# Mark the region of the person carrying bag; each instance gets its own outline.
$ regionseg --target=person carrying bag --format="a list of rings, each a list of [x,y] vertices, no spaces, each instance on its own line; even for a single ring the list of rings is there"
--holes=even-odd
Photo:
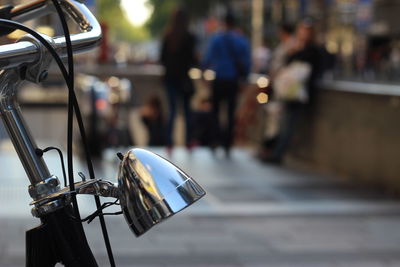
[[[307,103],[309,99],[309,95],[307,87],[307,83],[310,77],[312,69],[311,65],[309,63],[300,61],[294,61],[280,70],[275,77],[274,82],[274,96],[276,100],[288,102],[294,102]]]
[[[298,124],[302,115],[307,115],[307,120],[311,112],[303,112],[306,110],[311,111],[316,98],[316,81],[319,75],[320,69],[320,50],[315,41],[314,27],[313,22],[309,19],[305,19],[298,25],[295,36],[296,45],[291,52],[287,59],[287,64],[280,69],[273,80],[273,90],[274,98],[282,102],[284,109],[284,114],[281,120],[279,134],[272,150],[266,161],[273,163],[281,163],[286,152],[297,129]]]

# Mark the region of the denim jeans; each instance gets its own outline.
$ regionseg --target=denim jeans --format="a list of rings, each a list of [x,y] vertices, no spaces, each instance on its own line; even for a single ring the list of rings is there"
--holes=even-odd
[[[282,160],[283,157],[289,146],[298,127],[297,127],[300,119],[305,109],[305,105],[301,103],[286,103],[284,112],[285,112],[284,116],[282,119],[280,132],[276,141],[271,157],[274,159]]]
[[[237,103],[237,97],[239,86],[238,81],[234,80],[215,80],[213,84],[213,92],[212,96],[213,112],[216,119],[218,128],[215,129],[219,140],[219,143],[228,149],[232,146],[234,139],[235,118],[235,114]],[[227,123],[224,127],[221,123],[219,117],[221,105],[224,101],[226,104]]]
[[[165,84],[167,91],[167,96],[169,107],[169,113],[168,118],[166,139],[168,147],[173,145],[173,132],[178,105],[183,104],[183,109],[185,121],[185,141],[187,146],[191,142],[192,120],[192,113],[190,105],[191,98],[191,94],[185,93],[185,81],[178,79],[166,79]]]

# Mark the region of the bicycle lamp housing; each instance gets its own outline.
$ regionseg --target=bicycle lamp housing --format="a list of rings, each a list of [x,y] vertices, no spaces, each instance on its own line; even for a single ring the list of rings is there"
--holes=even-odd
[[[115,266],[106,228],[102,211],[109,206],[107,202],[102,205],[96,196],[97,210],[85,220],[76,215],[79,208],[75,200],[75,195],[82,194],[106,197],[113,197],[120,201],[121,209],[130,228],[136,236],[140,236],[157,224],[187,207],[205,195],[204,190],[189,176],[170,162],[150,152],[140,149],[132,149],[121,158],[117,185],[108,181],[97,179],[92,175],[89,181],[81,174],[82,181],[76,182],[71,178],[69,186],[62,188],[57,176],[51,175],[43,156],[43,150],[39,149],[23,117],[17,102],[16,91],[24,79],[37,84],[42,81],[50,66],[51,57],[55,54],[66,81],[69,77],[59,58],[66,58],[70,47],[76,53],[88,51],[99,44],[101,37],[101,28],[96,19],[80,0],[63,0],[58,3],[63,9],[79,26],[81,32],[70,35],[71,46],[66,42],[67,38],[60,36],[52,38],[42,36],[22,25],[18,26],[33,34],[21,39],[15,44],[0,45],[0,116],[30,181],[29,192],[33,200],[32,215],[41,219],[41,225],[28,231],[26,235],[27,266],[54,266],[58,261],[67,266],[98,266],[87,241],[81,223],[99,216],[111,266]],[[55,7],[50,0],[38,0],[10,9],[10,18],[17,22],[22,22],[52,13]],[[7,26],[18,24],[3,19],[3,24]],[[75,110],[79,115],[79,106]],[[116,200],[110,204],[118,204]],[[69,175],[75,174],[70,170]]]
[[[118,175],[118,185],[105,180],[93,179],[75,183],[74,194],[94,195],[119,199],[122,212],[132,232],[138,237],[145,233],[154,226],[189,206],[204,196],[205,192],[199,184],[192,178],[176,166],[165,159],[149,151],[142,149],[137,148],[129,150],[125,155],[119,154],[121,160]],[[35,206],[32,210],[32,214],[36,217],[42,217],[50,212],[54,211],[54,205],[60,203],[69,203],[71,193],[69,186],[54,193],[36,199],[30,204]]]
[[[126,220],[131,230],[137,237],[142,235],[154,226],[189,206],[205,195],[205,191],[189,176],[170,162],[155,154],[142,149],[132,149],[125,154],[120,164],[118,179],[119,196],[122,210]]]

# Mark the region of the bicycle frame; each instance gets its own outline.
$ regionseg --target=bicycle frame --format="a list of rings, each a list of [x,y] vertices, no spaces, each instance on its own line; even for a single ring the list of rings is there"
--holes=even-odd
[[[31,36],[25,36],[16,43],[0,46],[0,107],[0,115],[12,142],[30,181],[29,193],[33,200],[32,214],[41,219],[42,225],[27,232],[26,236],[27,256],[27,267],[51,267],[60,261],[69,267],[96,267],[97,264],[89,247],[81,222],[72,217],[71,194],[84,194],[116,198],[120,201],[121,209],[130,228],[136,236],[140,236],[157,224],[184,209],[205,195],[204,190],[189,176],[173,164],[154,154],[142,149],[132,149],[123,155],[119,153],[120,165],[117,185],[110,182],[96,179],[74,183],[75,190],[71,192],[69,188],[61,189],[58,178],[51,175],[41,154],[36,152],[38,148],[23,117],[16,98],[16,92],[24,79],[38,84],[45,78],[52,59],[51,55],[40,42]],[[65,12],[78,24],[82,32],[71,36],[72,45],[74,52],[83,52],[97,45],[101,38],[101,31],[97,20],[83,4],[75,0],[62,0],[60,3]],[[51,0],[39,0],[12,9],[11,16],[15,21],[22,21],[46,14],[54,10]],[[55,49],[62,58],[67,56],[65,37],[51,38],[44,36]]]
[[[1,46],[0,53],[0,68],[4,69],[0,73],[0,116],[30,181],[29,194],[35,201],[39,200],[60,190],[58,178],[51,175],[43,158],[36,153],[37,146],[24,119],[16,98],[16,92],[24,79],[37,83],[42,81],[52,59],[50,54],[33,38],[26,37],[21,41],[15,44]],[[32,267],[41,266],[53,266],[58,262],[62,262],[67,266],[98,266],[87,242],[81,223],[72,220],[69,215],[72,206],[60,198],[47,204],[38,206],[32,209],[33,214],[41,219],[42,225],[27,232],[26,237],[26,266]],[[95,46],[101,38],[101,31],[96,19],[83,4],[75,1],[62,1],[62,5],[66,13],[70,15],[80,27],[83,33],[71,36],[74,51],[83,52]],[[20,22],[48,14],[54,10],[51,1],[41,0],[15,7],[11,12],[12,19]],[[50,40],[61,56],[66,57],[66,45],[64,37],[60,37]]]
[[[31,183],[30,191],[32,198],[37,199],[34,188],[43,183],[47,184],[56,183],[54,178],[50,174],[43,158],[36,154],[37,146],[24,120],[16,99],[16,93],[23,80],[27,80],[36,83],[40,83],[47,74],[47,71],[52,60],[52,56],[48,52],[37,40],[28,36],[23,38],[15,44],[4,45],[0,47],[0,68],[3,69],[0,74],[0,113],[6,129],[15,148]],[[65,11],[80,27],[82,33],[71,35],[71,39],[74,52],[83,52],[89,50],[97,45],[101,38],[101,29],[96,19],[84,5],[74,0],[64,0],[61,3]],[[17,21],[21,21],[48,14],[53,11],[54,8],[51,1],[45,0],[40,0],[16,7],[10,12],[13,19]],[[47,38],[49,41],[58,52],[61,57],[66,57],[66,41],[64,37],[58,37],[54,38]],[[56,191],[51,189],[44,193],[48,194]]]

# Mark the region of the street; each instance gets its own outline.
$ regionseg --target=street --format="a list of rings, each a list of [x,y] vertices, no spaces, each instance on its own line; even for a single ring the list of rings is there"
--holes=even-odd
[[[207,190],[207,195],[188,209],[159,225],[137,240],[127,226],[122,216],[107,219],[108,226],[117,266],[305,266],[344,266],[400,266],[400,234],[398,227],[400,220],[400,202],[388,199],[377,193],[355,188],[337,178],[313,174],[308,172],[261,164],[254,159],[252,153],[244,149],[235,149],[231,160],[226,160],[222,153],[214,155],[206,149],[197,149],[190,154],[186,150],[177,148],[170,159],[191,175]],[[28,204],[27,182],[16,155],[10,146],[3,145],[0,155],[1,180],[0,199],[3,204],[0,208],[0,266],[24,266],[24,230],[36,225],[38,221],[30,216]],[[100,265],[109,267],[99,225],[97,221],[85,226],[89,241]],[[117,161],[113,151],[107,151],[104,161],[96,163],[98,177],[115,181]],[[95,209],[92,198],[80,198],[82,215],[87,215]],[[46,158],[52,171],[59,174],[59,164],[56,155],[48,154]],[[162,148],[151,149],[166,157]],[[76,171],[85,169],[77,161]]]
[[[400,125],[396,123],[400,115],[400,29],[398,21],[400,1],[390,0],[233,0],[229,1],[211,0],[134,0],[76,0],[56,1],[0,0],[0,218],[0,267],[35,267],[26,258],[37,260],[62,261],[68,265],[91,265],[83,255],[88,250],[80,227],[73,224],[82,222],[88,242],[99,267],[114,266],[106,248],[98,214],[104,213],[116,266],[124,267],[400,267]],[[143,151],[127,153],[133,146],[147,149],[172,162],[194,179],[207,192],[204,197],[186,209],[187,205],[205,193],[182,172]],[[84,153],[93,153],[95,172],[89,171],[83,158]],[[88,183],[68,184],[60,161],[65,161],[70,178]],[[41,220],[46,226],[27,236],[29,243],[25,245],[26,231],[40,226]],[[101,199],[102,207],[91,194],[114,196]],[[12,143],[17,149],[31,180],[31,184]],[[140,238],[134,236],[149,230]]]

